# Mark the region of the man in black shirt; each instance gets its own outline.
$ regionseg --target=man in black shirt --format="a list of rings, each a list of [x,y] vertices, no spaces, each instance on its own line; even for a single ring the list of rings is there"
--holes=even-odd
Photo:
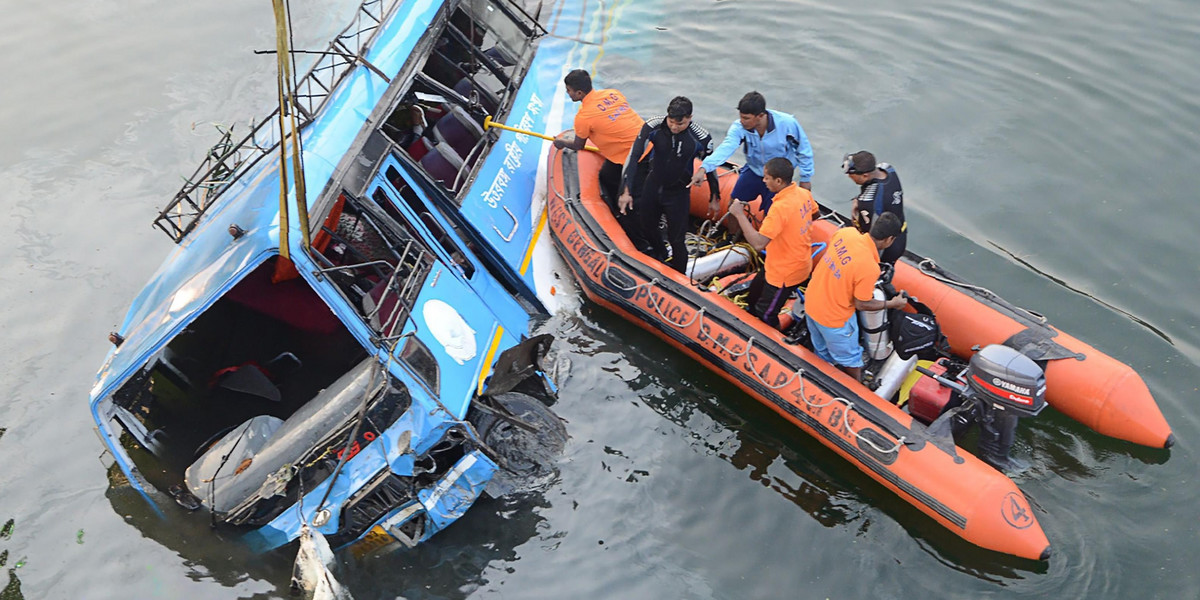
[[[690,183],[695,167],[694,161],[708,156],[713,150],[712,135],[692,121],[692,103],[687,97],[678,96],[669,103],[666,116],[648,120],[635,141],[625,164],[618,209],[623,214],[632,207],[634,200],[630,190],[639,191],[637,213],[642,224],[642,232],[649,245],[643,251],[682,273],[686,272],[688,256],[685,244],[690,204]],[[668,244],[672,250],[669,262],[657,231],[661,215],[666,215]],[[720,190],[715,172],[708,172],[707,177],[712,201],[719,200]],[[644,174],[644,182],[639,186],[635,184]],[[650,149],[646,157],[647,143]]]
[[[884,212],[894,213],[899,219],[902,226],[901,232],[890,247],[883,251],[879,260],[893,265],[904,254],[907,238],[907,225],[903,209],[903,192],[896,169],[887,163],[877,163],[874,155],[866,150],[844,156],[843,170],[851,180],[860,186],[860,194],[853,199],[852,217],[855,226],[860,232],[869,233],[873,221]]]

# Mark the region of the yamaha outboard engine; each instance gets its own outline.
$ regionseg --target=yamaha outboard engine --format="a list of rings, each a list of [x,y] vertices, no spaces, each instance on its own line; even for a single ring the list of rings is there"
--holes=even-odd
[[[1034,361],[1012,348],[993,344],[983,348],[971,358],[965,373],[969,394],[976,402],[976,418],[980,426],[979,457],[1001,471],[1013,469],[1015,465],[1009,455],[1014,441],[1018,418],[1036,416],[1044,409],[1046,384],[1044,372]]]

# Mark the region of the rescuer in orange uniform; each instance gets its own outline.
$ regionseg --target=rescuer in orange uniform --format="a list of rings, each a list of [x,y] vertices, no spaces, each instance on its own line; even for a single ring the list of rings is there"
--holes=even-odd
[[[766,250],[765,266],[752,281],[748,298],[749,311],[772,327],[779,328],[779,312],[801,283],[808,279],[812,269],[811,258],[810,229],[813,215],[819,210],[810,191],[793,183],[794,167],[788,159],[776,156],[765,163],[763,181],[767,189],[774,195],[772,208],[757,231],[753,228],[745,211],[746,203],[737,198],[730,204],[730,213],[737,221],[747,241],[757,250]]]
[[[886,212],[876,217],[869,233],[861,233],[852,227],[841,228],[833,234],[823,255],[814,267],[811,281],[807,288],[804,307],[809,331],[814,350],[818,356],[860,380],[863,363],[863,349],[860,342],[856,310],[874,310],[900,308],[907,303],[907,294],[902,291],[890,300],[873,299],[874,287],[880,275],[880,252],[888,248],[901,233],[901,222],[895,214]]]
[[[590,74],[583,69],[574,69],[565,76],[564,81],[567,93],[572,100],[581,103],[574,122],[574,132],[565,132],[554,139],[554,147],[582,150],[589,140],[598,148],[605,161],[599,173],[601,195],[634,245],[639,250],[646,247],[638,220],[632,211],[620,212],[617,205],[623,166],[645,122],[631,107],[622,93],[612,89],[593,89]],[[633,190],[636,196],[641,190]]]

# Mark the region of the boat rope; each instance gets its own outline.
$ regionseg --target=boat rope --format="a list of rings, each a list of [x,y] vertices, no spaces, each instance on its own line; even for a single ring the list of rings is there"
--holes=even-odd
[[[719,219],[713,220],[709,219],[704,221],[697,229],[697,236],[710,241],[716,238],[722,224],[732,213],[727,210]]]
[[[816,220],[824,220],[832,222],[841,227],[849,225],[849,222],[841,215],[835,212],[831,211],[830,212],[819,216]]]
[[[605,263],[600,275],[610,286],[627,293],[632,293],[643,287],[652,288],[660,283],[657,277],[636,285],[627,287],[615,282],[608,274],[612,263],[611,259],[616,250],[602,251],[591,244],[587,238],[583,238],[584,245],[589,249],[605,257]],[[659,298],[651,295],[651,304],[658,315],[665,321],[681,329],[690,327],[698,318],[702,320],[705,308],[701,306],[687,323],[681,324],[673,321],[663,313]]]
[[[729,237],[724,234],[718,237],[719,227],[732,214],[728,211],[716,221],[708,220],[704,221],[698,229],[697,233],[688,233],[685,244],[690,254],[697,258],[718,252],[740,248],[746,251],[736,253],[747,256],[755,272],[763,266],[763,260],[758,250],[745,241],[736,241],[741,237],[740,233],[732,237],[733,241],[729,242]],[[718,273],[722,271],[726,262],[736,252],[727,252],[714,271]],[[692,279],[691,284],[700,284],[699,280]],[[727,242],[719,246],[723,242]]]
[[[755,378],[765,387],[772,390],[779,390],[790,385],[798,380],[800,384],[800,397],[809,407],[819,409],[824,408],[838,402],[844,404],[845,408],[841,413],[842,428],[853,435],[857,439],[869,445],[881,454],[890,454],[898,452],[906,440],[906,436],[900,436],[892,448],[882,448],[871,439],[862,435],[851,427],[848,416],[854,408],[854,403],[840,396],[830,396],[828,401],[820,403],[810,400],[805,388],[804,369],[799,367],[785,382],[778,385],[773,385],[764,380],[749,353],[755,339],[752,335],[748,340],[745,350],[739,353],[735,353],[707,333],[701,324],[701,333],[731,357],[738,357],[745,356]]]
[[[748,291],[744,293],[728,296],[732,302],[736,304],[740,308],[745,310],[749,310],[749,293]]]
[[[807,405],[813,408],[823,408],[839,402],[846,406],[841,413],[841,428],[851,434],[858,440],[865,443],[881,454],[889,454],[898,453],[899,449],[906,443],[906,436],[899,436],[892,448],[882,448],[871,439],[852,428],[849,419],[849,415],[855,408],[855,403],[840,396],[830,396],[828,401],[820,403],[810,400],[805,389],[805,381],[801,376],[800,381],[800,396]]]
[[[704,235],[702,224],[700,233],[694,233],[688,232],[685,239],[685,243],[690,255],[693,251],[698,255],[706,254],[710,252],[714,249],[715,243],[709,237]]]
[[[896,454],[906,441],[906,436],[900,436],[892,448],[882,448],[872,440],[852,428],[849,419],[849,414],[854,408],[854,402],[839,396],[829,396],[829,400],[822,402],[811,400],[805,389],[804,368],[799,368],[784,382],[778,385],[773,385],[764,380],[749,353],[755,340],[753,336],[749,338],[745,349],[739,353],[734,352],[706,333],[701,323],[701,334],[708,338],[728,355],[735,358],[745,356],[751,372],[761,385],[774,391],[788,386],[798,380],[800,385],[800,397],[810,408],[821,409],[838,402],[846,405],[841,414],[841,428],[852,435],[858,440],[869,445],[880,454]]]
[[[677,323],[673,321],[663,313],[660,307],[658,298],[651,296],[651,303],[655,310],[663,320],[681,329],[684,329],[689,327],[699,319],[702,325],[703,319],[703,315],[706,309],[702,307],[697,311],[687,323]]]
[[[988,296],[994,299],[1003,301],[999,296],[990,290],[981,286],[951,279],[938,274],[936,271],[938,267],[932,258],[924,258],[916,265],[920,271],[933,279],[951,286],[972,290]],[[1013,309],[1024,313],[1040,323],[1044,324],[1048,323],[1047,317],[1029,309],[1003,302]]]
[[[784,388],[803,376],[803,369],[799,368],[785,381],[778,385],[774,385],[770,384],[763,379],[754,363],[752,355],[747,354],[746,358],[747,362],[751,368],[751,371],[761,384],[772,390],[778,390]],[[753,342],[753,336],[749,340]],[[749,343],[746,348],[749,349]]]

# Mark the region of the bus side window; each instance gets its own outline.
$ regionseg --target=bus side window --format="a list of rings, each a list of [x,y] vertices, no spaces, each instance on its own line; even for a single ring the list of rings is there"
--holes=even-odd
[[[412,210],[417,214],[439,244],[462,270],[468,279],[474,276],[475,268],[473,264],[451,238],[428,210],[418,195],[411,188],[395,167],[389,166],[386,173],[387,178]]]

